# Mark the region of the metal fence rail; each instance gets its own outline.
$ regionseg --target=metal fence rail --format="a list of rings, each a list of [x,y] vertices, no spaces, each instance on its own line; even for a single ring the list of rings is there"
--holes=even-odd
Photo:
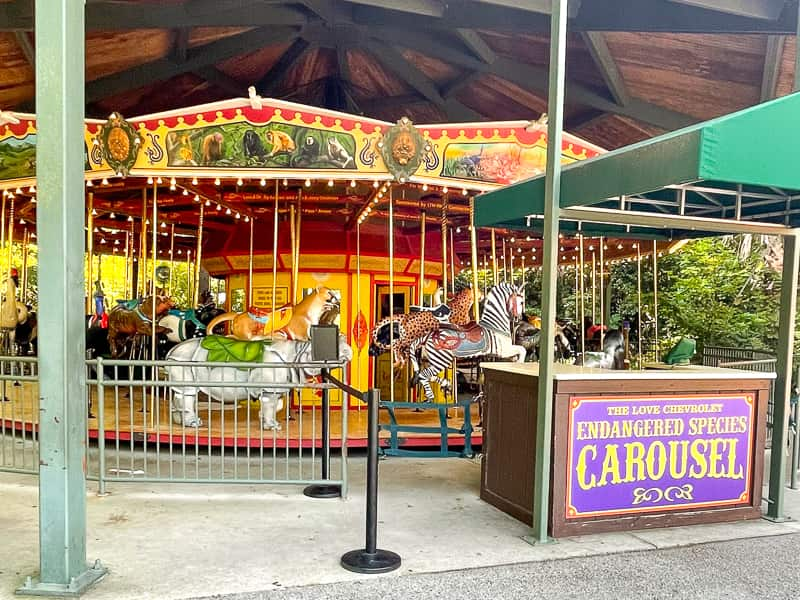
[[[137,482],[319,484],[341,485],[343,496],[347,491],[347,396],[343,396],[342,409],[327,429],[328,438],[335,437],[335,452],[325,453],[331,439],[323,439],[322,396],[336,387],[329,383],[311,382],[293,377],[294,381],[273,381],[275,371],[300,373],[305,369],[341,369],[344,363],[181,363],[173,361],[105,361],[99,359],[87,361],[87,479],[97,481],[102,494],[108,482]],[[38,474],[38,372],[36,358],[0,357],[0,386],[8,400],[0,403],[0,471]],[[292,405],[276,396],[289,391]]]
[[[774,356],[766,352],[752,349],[734,348],[711,346],[705,346],[702,357],[704,366],[731,368],[775,374],[777,360]],[[770,383],[770,389],[767,410],[767,417],[766,446],[771,447],[774,418],[774,378]]]

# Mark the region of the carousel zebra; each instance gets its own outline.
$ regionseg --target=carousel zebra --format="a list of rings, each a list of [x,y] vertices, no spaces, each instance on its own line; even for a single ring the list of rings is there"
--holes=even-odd
[[[513,344],[513,322],[521,318],[523,311],[523,293],[521,289],[506,282],[502,282],[488,291],[479,323],[467,328],[443,327],[414,341],[411,348],[412,367],[415,372],[414,380],[422,386],[427,401],[432,401],[434,397],[431,382],[435,381],[444,387],[449,387],[450,381],[438,375],[452,365],[454,359],[490,356],[504,359],[513,358],[522,363],[525,359],[526,351],[524,347]],[[421,369],[416,356],[420,348],[428,359],[428,366]]]

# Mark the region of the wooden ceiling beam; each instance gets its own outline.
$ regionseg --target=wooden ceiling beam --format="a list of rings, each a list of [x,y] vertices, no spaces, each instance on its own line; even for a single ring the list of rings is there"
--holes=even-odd
[[[28,63],[33,67],[35,67],[35,48],[27,32],[23,31],[16,31],[15,36],[18,44]]]
[[[784,36],[780,36],[770,35],[767,39],[766,51],[760,97],[761,103],[776,98],[777,87],[781,69],[785,40]]]
[[[445,5],[437,0],[348,0],[350,3],[389,10],[439,18],[443,17],[445,10]]]
[[[86,16],[86,31],[104,31],[154,28],[159,29],[175,27],[245,26],[300,26],[308,22],[307,14],[291,6],[265,2],[261,0],[197,0],[183,4],[151,4],[145,8],[141,4],[111,0],[87,1]],[[0,4],[0,31],[32,31],[34,27],[33,0],[14,0]]]
[[[278,60],[262,78],[256,85],[257,90],[263,97],[268,97],[274,94],[279,87],[281,82],[290,69],[308,49],[310,44],[306,39],[301,38],[297,38],[281,56]]]
[[[584,32],[582,35],[583,40],[604,80],[609,91],[616,102],[621,105],[626,105],[630,99],[623,77],[617,66],[616,62],[606,42],[604,33],[600,32]]]
[[[158,82],[221,62],[239,55],[251,49],[292,40],[298,35],[297,29],[288,27],[273,27],[256,29],[195,48],[188,55],[186,61],[179,63],[167,58],[138,65],[130,69],[88,82],[86,88],[86,103],[96,102],[101,99]]]
[[[448,118],[457,121],[481,121],[483,117],[454,98],[444,99],[435,83],[431,80],[414,65],[407,60],[398,50],[383,41],[372,38],[366,41],[366,48],[393,72],[444,112]]]
[[[551,12],[552,0],[476,0],[477,3],[498,6],[523,11],[549,15]],[[568,17],[573,18],[578,12],[582,2],[581,0],[569,0],[568,7]]]
[[[223,90],[233,97],[248,97],[246,86],[223,72],[214,66],[207,66],[193,71],[194,74],[211,84]]]
[[[564,125],[564,129],[568,131],[572,131],[596,124],[600,120],[609,114],[595,109],[590,109],[572,116],[566,119]]]
[[[189,39],[192,28],[182,27],[175,29],[173,43],[170,54],[172,59],[176,62],[186,62],[188,55]]]
[[[786,3],[785,0],[669,0],[672,2],[683,4],[718,12],[722,12],[750,18],[774,20],[780,16]]]
[[[476,31],[471,29],[460,28],[456,30],[461,40],[473,54],[475,54],[479,59],[488,64],[493,63],[497,56],[496,54]]]

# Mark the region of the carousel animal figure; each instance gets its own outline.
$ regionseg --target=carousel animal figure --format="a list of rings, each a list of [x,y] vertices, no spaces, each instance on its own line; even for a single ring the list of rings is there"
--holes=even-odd
[[[333,305],[339,305],[339,299],[335,292],[325,287],[319,287],[295,306],[285,306],[273,312],[255,307],[251,307],[244,313],[226,312],[216,317],[206,326],[213,331],[218,325],[231,321],[231,337],[245,341],[256,341],[276,337],[281,337],[292,340],[309,340],[311,326],[318,324],[323,313]],[[273,337],[271,322],[277,325],[285,321],[289,321],[279,327],[275,328]]]
[[[18,355],[22,356],[33,355],[37,355],[38,329],[38,322],[36,312],[32,310],[32,306],[25,306],[28,310],[27,317],[23,323],[19,323],[15,329],[14,336],[14,341]]]
[[[177,386],[172,389],[171,409],[173,422],[186,427],[199,427],[203,425],[197,411],[198,394],[203,393],[213,400],[229,404],[255,397],[260,400],[259,418],[262,428],[278,430],[282,427],[275,416],[284,406],[283,398],[289,393],[290,388],[280,388],[280,384],[305,382],[319,375],[320,369],[311,367],[297,368],[277,368],[257,367],[258,363],[278,363],[311,362],[311,341],[280,339],[245,342],[219,336],[209,336],[184,341],[174,347],[167,355],[167,360],[175,362],[175,366],[167,366],[169,379],[179,382],[197,382],[197,386]],[[194,362],[218,362],[208,349],[231,343],[249,346],[245,351],[253,359],[254,369],[242,369],[231,367],[208,367],[192,366]],[[344,336],[339,334],[339,357],[348,362],[352,359],[353,353]],[[230,382],[230,386],[218,387],[204,387],[202,382]],[[236,386],[237,383],[264,384],[262,388]]]
[[[424,307],[413,307],[411,312],[387,317],[378,322],[372,332],[372,341],[369,352],[371,356],[376,356],[392,350],[395,367],[404,364],[410,357],[412,344],[417,340],[438,330],[443,323],[449,323],[460,326],[465,326],[471,321],[470,312],[475,296],[471,287],[460,291],[448,304],[440,304],[432,308]]]
[[[17,270],[12,268],[10,273],[5,278],[0,285],[0,351],[5,355],[12,355],[15,347],[15,334],[17,326],[26,322],[28,315],[28,310],[25,304],[17,300]]]
[[[496,357],[502,359],[515,359],[519,362],[524,362],[527,352],[525,348],[514,343],[513,334],[513,324],[522,317],[524,296],[521,288],[507,282],[501,282],[489,291],[478,323],[467,328],[457,328],[443,327],[416,340],[413,345],[422,349],[427,358],[428,366],[421,370],[415,357],[416,353],[412,352],[412,364],[415,372],[414,380],[422,385],[425,395],[426,401],[434,401],[434,396],[430,381],[438,381],[442,387],[449,387],[450,382],[439,376],[459,358]]]
[[[576,358],[574,364],[590,367],[613,370],[619,370],[624,369],[625,349],[625,342],[623,334],[620,330],[611,330],[604,334],[603,341],[602,351],[598,352],[586,352]]]
[[[527,321],[523,321],[515,328],[514,335],[515,344],[522,346],[526,349],[526,361],[532,362],[539,360],[540,352],[540,345],[541,329]],[[573,349],[564,331],[563,327],[555,323],[555,355],[556,360],[563,359],[570,359],[573,355]]]
[[[156,324],[155,329],[155,334],[166,334],[171,330],[157,324],[159,319],[166,314],[168,310],[174,307],[174,303],[171,298],[161,295],[156,295],[121,303],[110,310],[108,317],[108,339],[112,358],[121,358],[128,341],[135,335],[151,336],[153,332],[153,322],[151,318],[155,307]]]
[[[175,344],[196,337],[201,337],[207,334],[207,325],[215,318],[225,313],[224,309],[217,308],[212,300],[209,304],[200,304],[197,308],[181,309],[172,308],[158,321],[158,325],[170,330],[166,335],[166,341]]]

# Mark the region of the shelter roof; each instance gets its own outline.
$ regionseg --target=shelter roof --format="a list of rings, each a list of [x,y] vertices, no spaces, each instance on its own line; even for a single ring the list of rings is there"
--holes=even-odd
[[[791,148],[800,133],[800,92],[617,150],[564,168],[561,177],[560,205],[565,219],[575,224],[582,221],[604,223],[599,230],[605,233],[625,233],[641,237],[645,232],[635,225],[649,224],[651,234],[677,237],[712,231],[744,231],[750,224],[764,233],[772,227],[777,231],[799,225],[800,175]],[[476,224],[480,226],[504,225],[534,227],[545,209],[545,178],[544,174],[486,194],[476,200]]]
[[[549,1],[444,0],[94,0],[87,4],[87,115],[102,118],[116,110],[129,117],[245,95],[248,86],[255,85],[259,94],[393,122],[404,115],[419,123],[536,119],[546,106]],[[603,147],[616,148],[702,120],[725,114],[789,91],[794,57],[795,3],[782,0],[585,0],[571,3],[566,129]],[[32,113],[34,94],[33,0],[0,1],[0,108]]]

